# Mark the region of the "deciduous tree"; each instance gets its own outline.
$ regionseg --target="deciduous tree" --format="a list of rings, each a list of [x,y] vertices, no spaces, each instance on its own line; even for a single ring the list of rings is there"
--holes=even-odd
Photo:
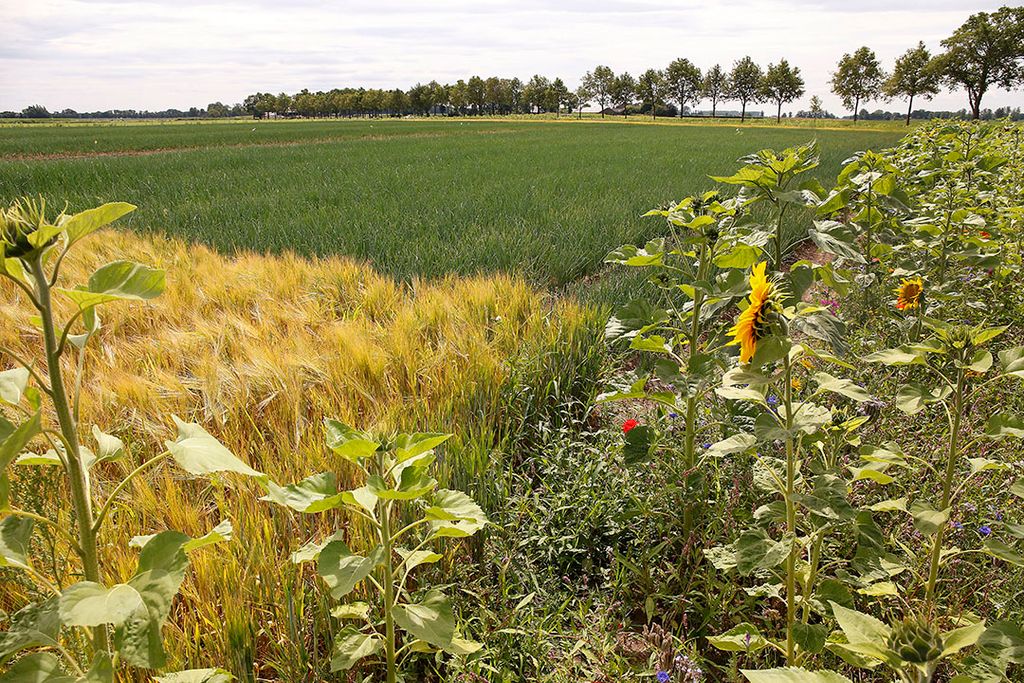
[[[913,103],[916,95],[930,100],[939,90],[940,74],[922,40],[917,46],[909,50],[896,60],[893,72],[883,85],[883,93],[889,97],[907,97],[909,101],[906,117],[906,125],[910,124]]]
[[[729,78],[728,97],[741,103],[741,121],[745,120],[745,112],[748,104],[758,102],[762,94],[761,87],[763,76],[761,69],[750,57],[747,56],[736,62]]]
[[[601,109],[602,119],[607,105],[611,100],[611,91],[615,81],[615,76],[613,71],[608,66],[598,65],[592,72],[588,72],[584,77],[583,82],[598,102]]]
[[[652,119],[656,119],[656,115],[657,107],[664,102],[665,97],[666,83],[664,75],[661,71],[653,69],[648,69],[639,78],[637,84],[636,93],[643,103],[651,107]]]
[[[781,122],[781,108],[784,103],[792,102],[803,95],[805,91],[805,84],[798,67],[791,67],[787,60],[783,59],[777,64],[769,66],[762,81],[762,95],[765,100],[775,102],[777,106],[777,122]]]
[[[882,85],[885,78],[876,55],[870,48],[864,46],[852,54],[846,53],[840,60],[831,80],[832,91],[840,97],[845,107],[853,110],[853,121],[857,121],[861,102],[878,98],[882,91]]]
[[[726,97],[729,90],[729,81],[728,76],[721,67],[718,63],[708,70],[701,84],[701,96],[711,100],[712,106],[712,116],[716,116],[717,102],[721,99]]]
[[[636,92],[637,87],[636,80],[627,71],[614,78],[609,94],[612,103],[622,107],[624,116],[628,118],[628,106],[633,102]]]
[[[1004,7],[992,13],[980,12],[973,15],[948,38],[942,41],[945,52],[937,58],[937,68],[951,87],[961,87],[967,90],[973,118],[979,119],[982,99],[990,87],[997,86],[1007,89],[1017,88],[1024,84],[1024,7]]]
[[[686,106],[697,102],[701,96],[702,78],[700,69],[687,59],[681,58],[671,61],[665,72],[665,79],[669,98],[675,101],[679,106],[679,116],[682,117]]]

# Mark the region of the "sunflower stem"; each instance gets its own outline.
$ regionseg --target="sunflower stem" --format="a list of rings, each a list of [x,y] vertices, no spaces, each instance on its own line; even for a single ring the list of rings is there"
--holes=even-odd
[[[786,660],[788,666],[794,666],[796,662],[796,646],[794,638],[794,625],[796,621],[796,562],[798,550],[796,535],[795,485],[796,475],[796,455],[792,433],[793,420],[792,389],[792,362],[787,352],[784,361],[786,449],[786,481],[785,500],[787,533],[790,537],[791,548],[786,561]]]

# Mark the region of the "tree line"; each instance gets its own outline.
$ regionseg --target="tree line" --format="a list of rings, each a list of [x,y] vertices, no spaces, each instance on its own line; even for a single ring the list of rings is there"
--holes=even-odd
[[[305,89],[293,95],[257,92],[234,106],[213,102],[203,110],[191,109],[187,115],[202,111],[214,118],[247,114],[259,118],[270,115],[312,117],[430,115],[503,115],[554,112],[582,114],[583,108],[596,103],[602,115],[640,113],[683,116],[703,100],[710,104],[710,116],[717,116],[720,102],[731,101],[740,104],[740,119],[745,120],[750,104],[770,103],[780,121],[783,107],[805,95],[805,83],[799,69],[784,59],[763,68],[746,55],[727,70],[718,64],[704,71],[685,58],[676,59],[663,69],[648,69],[635,78],[628,71],[616,74],[606,65],[597,66],[582,77],[578,87],[570,89],[562,79],[535,75],[529,79],[474,76],[451,84],[418,83],[409,89],[344,88],[313,92]],[[943,88],[967,90],[971,118],[982,118],[982,98],[993,86],[1012,90],[1024,84],[1024,7],[1003,7],[995,12],[977,12],[941,43],[945,50],[934,57],[921,41],[897,59],[891,72],[886,74],[874,51],[865,46],[842,56],[829,82],[856,122],[866,101],[907,100],[906,123],[911,122],[915,100],[930,99]],[[813,97],[808,115],[817,118],[832,116],[823,110],[820,99]],[[25,117],[45,117],[51,114],[35,104],[22,112]],[[154,116],[148,112],[137,112],[135,117]]]

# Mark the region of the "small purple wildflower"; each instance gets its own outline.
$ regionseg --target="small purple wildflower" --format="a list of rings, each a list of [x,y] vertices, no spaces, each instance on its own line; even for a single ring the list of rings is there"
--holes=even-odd
[[[835,299],[829,298],[819,300],[819,304],[829,309],[829,310],[834,316],[838,313],[840,306],[839,301]]]
[[[774,406],[778,404],[779,400],[777,396],[773,395],[769,395],[767,398],[767,403],[770,405]]]
[[[744,638],[745,645],[748,649],[749,648],[751,641],[751,634],[747,633]]]
[[[669,412],[668,417],[671,419],[675,419],[679,417],[677,413],[673,412]]]
[[[705,449],[709,449],[712,445],[710,442],[706,442],[701,444],[701,447]]]
[[[979,533],[984,536],[989,536],[992,532],[992,528],[987,525],[982,525],[979,529]]]
[[[665,671],[658,671],[656,674],[656,680],[660,683],[667,683],[670,681],[671,677],[669,673]]]
[[[964,529],[963,528],[963,524],[961,522],[957,521],[958,522],[953,522],[952,525],[955,529],[960,530]]]
[[[1003,514],[1001,510],[997,510],[995,513],[995,518],[998,522],[1003,520]]]

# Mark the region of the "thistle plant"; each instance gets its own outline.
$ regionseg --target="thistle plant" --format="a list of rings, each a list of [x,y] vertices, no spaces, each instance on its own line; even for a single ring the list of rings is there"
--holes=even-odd
[[[334,472],[316,474],[295,484],[281,486],[269,481],[266,500],[309,515],[344,507],[369,527],[377,543],[365,556],[353,553],[340,530],[322,541],[312,541],[292,554],[293,563],[316,562],[317,571],[337,601],[350,595],[361,585],[377,598],[375,604],[359,601],[344,602],[332,611],[333,617],[359,624],[345,626],[335,639],[331,671],[348,670],[367,657],[382,657],[387,683],[396,683],[407,659],[417,654],[442,652],[462,656],[476,652],[482,645],[459,636],[450,599],[438,589],[415,589],[409,585],[414,569],[441,561],[444,556],[432,547],[445,539],[467,538],[489,523],[481,508],[462,492],[436,488],[438,482],[427,473],[436,456],[434,450],[451,436],[447,434],[426,433],[402,434],[382,440],[333,420],[325,421],[327,445],[363,477],[362,487],[339,491]],[[400,641],[397,630],[405,632]]]
[[[0,635],[0,662],[19,655],[2,680],[113,681],[123,665],[145,669],[161,668],[167,663],[160,634],[189,564],[188,554],[208,545],[231,539],[231,521],[224,520],[204,536],[194,539],[172,529],[130,540],[140,550],[137,571],[124,583],[109,584],[98,542],[106,522],[124,504],[120,497],[134,479],[172,459],[187,473],[201,476],[229,472],[262,480],[264,476],[238,459],[200,426],[173,418],[178,431],[177,439],[166,442],[166,450],[132,467],[124,441],[93,424],[85,438],[80,412],[87,348],[101,330],[98,308],[119,301],[146,301],[162,293],[165,280],[163,271],[128,261],[115,261],[99,268],[84,285],[69,287],[61,283],[61,266],[78,242],[136,208],[128,203],[111,203],[74,214],[48,213],[45,201],[23,198],[0,211],[0,275],[19,298],[34,310],[41,358],[20,356],[10,349],[0,347],[0,357],[15,366],[0,373],[0,401],[8,417],[0,416],[0,565],[22,571],[34,585],[38,598],[12,615],[8,630]],[[70,522],[18,506],[10,499],[11,467],[50,467],[59,470],[62,485],[54,494],[61,512],[70,508]],[[35,561],[32,544],[46,540],[68,558],[71,570],[41,569]],[[164,680],[227,680],[227,674],[214,668],[169,674]],[[124,476],[102,497],[96,481],[119,468]],[[68,576],[81,576],[81,580],[67,585]]]

